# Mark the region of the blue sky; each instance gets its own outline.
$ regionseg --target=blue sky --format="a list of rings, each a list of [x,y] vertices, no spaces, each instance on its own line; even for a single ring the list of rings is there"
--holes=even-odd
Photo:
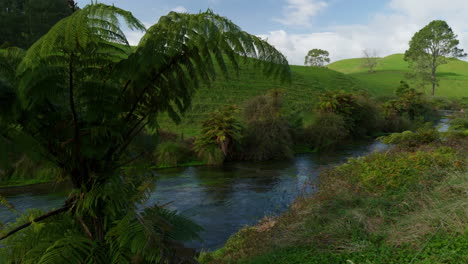
[[[115,5],[130,11],[138,18],[148,26],[156,23],[160,16],[166,14],[172,10],[192,13],[209,8],[219,14],[227,17],[248,32],[265,38],[278,49],[286,55],[291,64],[302,64],[306,52],[313,48],[321,48],[329,50],[332,60],[360,57],[364,49],[374,51],[380,56],[384,56],[405,51],[409,40],[414,33],[433,19],[445,19],[459,36],[462,48],[468,49],[468,28],[465,17],[468,12],[468,0],[285,0],[100,0],[99,2]],[[128,37],[132,43],[137,43],[142,34],[129,32]],[[80,6],[86,5],[91,0],[77,0]]]

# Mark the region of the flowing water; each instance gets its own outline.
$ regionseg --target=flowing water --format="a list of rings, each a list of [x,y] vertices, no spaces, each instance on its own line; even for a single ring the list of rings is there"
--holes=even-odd
[[[361,156],[377,150],[385,150],[387,146],[377,142],[369,142],[347,147],[333,154],[309,154],[299,155],[289,161],[285,161],[228,163],[220,167],[211,167],[205,166],[158,170],[156,187],[146,205],[167,204],[168,208],[175,210],[195,221],[205,229],[201,234],[203,241],[188,242],[186,246],[209,250],[215,249],[223,245],[230,236],[244,226],[254,224],[264,217],[278,214],[285,211],[297,196],[314,192],[317,177],[322,168],[341,162],[352,156]],[[70,187],[65,184],[60,185],[47,184],[42,185],[0,189],[0,194],[7,197],[8,201],[20,212],[25,212],[29,209],[36,208],[47,210],[61,206]],[[0,206],[0,222],[10,222],[15,219],[15,215]]]

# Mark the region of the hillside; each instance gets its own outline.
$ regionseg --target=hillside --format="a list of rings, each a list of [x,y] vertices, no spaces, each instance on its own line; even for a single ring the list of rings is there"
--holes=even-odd
[[[330,69],[344,73],[361,81],[363,86],[376,95],[390,95],[401,80],[406,80],[405,74],[410,72],[408,65],[403,59],[403,54],[395,54],[380,59],[375,73],[368,73],[366,68],[362,66],[365,63],[363,58],[348,59],[335,62],[327,66]],[[451,59],[449,63],[440,67],[438,71],[438,76],[440,79],[440,86],[436,90],[436,96],[449,97],[468,97],[468,62],[463,61],[456,59]],[[427,86],[424,91],[429,93],[431,87]]]
[[[238,75],[233,72],[228,80],[220,75],[216,81],[209,87],[202,87],[195,94],[191,108],[185,115],[181,124],[177,125],[166,117],[163,117],[160,124],[161,128],[166,129],[189,136],[197,135],[199,130],[201,121],[205,119],[210,112],[224,107],[231,104],[239,105],[240,106],[249,99],[255,96],[264,94],[273,89],[279,89],[283,92],[285,109],[287,113],[298,112],[303,113],[305,121],[311,117],[308,114],[317,100],[317,94],[322,91],[329,90],[364,91],[361,82],[350,76],[326,68],[322,68],[299,66],[291,66],[292,76],[292,83],[282,83],[276,80],[265,77],[260,71],[253,69],[251,65],[243,65]]]

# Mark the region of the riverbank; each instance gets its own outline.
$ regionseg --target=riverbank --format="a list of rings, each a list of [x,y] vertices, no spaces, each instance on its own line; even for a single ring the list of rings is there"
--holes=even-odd
[[[468,252],[468,141],[466,137],[460,138],[453,138],[438,139],[409,148],[401,146],[384,153],[375,153],[359,159],[351,159],[345,164],[324,172],[320,176],[319,192],[309,197],[296,199],[288,211],[278,217],[265,218],[256,225],[244,228],[230,238],[224,247],[214,252],[202,255],[201,259],[202,263],[321,263],[467,263],[468,257],[464,252]]]

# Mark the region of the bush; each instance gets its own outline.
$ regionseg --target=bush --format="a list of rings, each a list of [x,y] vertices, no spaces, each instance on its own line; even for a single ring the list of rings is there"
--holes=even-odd
[[[197,148],[197,153],[198,157],[204,161],[208,165],[219,165],[223,163],[225,159],[223,152],[219,149],[217,145],[213,144],[209,145],[205,145],[201,148]]]
[[[462,105],[462,103],[460,99],[453,99],[442,97],[433,97],[432,99],[431,97],[430,103],[433,107],[439,110],[459,110],[463,108]]]
[[[383,143],[388,144],[393,144],[403,148],[414,148],[421,145],[431,143],[440,140],[440,133],[434,128],[430,124],[426,124],[415,132],[409,131],[405,131],[401,133],[394,133],[388,136],[381,137],[379,138]]]
[[[274,92],[268,95],[258,96],[248,101],[244,108],[244,119],[246,124],[245,137],[243,144],[244,153],[240,155],[245,159],[259,161],[277,159],[283,159],[292,157],[293,153],[292,148],[293,142],[290,129],[290,125],[287,119],[282,116],[281,111],[281,93]]]
[[[189,160],[192,155],[190,148],[185,144],[181,142],[171,141],[167,141],[160,144],[156,147],[155,156],[158,166],[163,167],[176,167],[181,163]]]
[[[367,97],[361,95],[356,97],[356,102],[357,106],[353,110],[354,129],[353,129],[352,133],[355,138],[362,138],[367,136],[371,136],[381,131],[383,127],[383,119],[382,112],[380,108],[375,101]]]
[[[396,117],[405,117],[412,121],[417,120],[422,118],[423,121],[434,121],[438,119],[439,115],[427,100],[422,93],[418,92],[414,89],[409,87],[409,86],[406,82],[402,81],[399,86],[396,90],[396,94],[397,98],[389,101],[385,102],[382,106],[384,110],[384,115],[386,119],[396,119]],[[392,128],[387,126],[390,130]],[[392,131],[398,131],[397,129]]]
[[[400,190],[405,187],[410,188],[416,186],[421,180],[429,181],[433,175],[431,171],[438,167],[443,168],[457,167],[458,161],[452,149],[442,148],[434,151],[426,151],[394,153],[387,154],[385,153],[377,153],[361,158],[351,159],[345,164],[335,169],[335,173],[342,175],[348,179],[361,186],[367,191],[375,193],[380,193],[380,191],[387,191]]]
[[[232,158],[235,151],[236,145],[238,145],[241,138],[242,127],[236,116],[238,109],[236,106],[229,106],[225,108],[211,113],[209,118],[202,123],[202,133],[196,139],[194,147],[199,156],[210,164],[215,164],[222,163],[227,158]],[[219,151],[215,151],[216,147]]]
[[[320,113],[313,124],[307,128],[305,133],[308,138],[306,138],[307,142],[316,148],[321,150],[325,149],[326,150],[332,149],[350,135],[346,125],[346,124],[342,116],[332,113]]]
[[[461,131],[468,130],[468,117],[461,117],[453,119],[450,122],[450,130],[457,130]]]
[[[320,95],[320,100],[318,107],[319,112],[324,113],[333,113],[341,116],[345,122],[346,128],[350,135],[356,138],[361,138],[372,135],[381,129],[382,118],[380,117],[379,110],[376,103],[364,95],[356,95],[340,91],[329,91]]]
[[[273,120],[269,120],[253,122],[248,125],[246,130],[246,134],[243,146],[245,150],[244,157],[248,160],[262,161],[269,160],[277,160],[290,158],[294,155],[291,147],[293,143],[287,121],[282,119],[275,119]]]
[[[382,127],[383,132],[390,133],[396,132],[400,132],[411,129],[412,124],[411,120],[408,117],[395,114],[390,114],[385,117]]]

